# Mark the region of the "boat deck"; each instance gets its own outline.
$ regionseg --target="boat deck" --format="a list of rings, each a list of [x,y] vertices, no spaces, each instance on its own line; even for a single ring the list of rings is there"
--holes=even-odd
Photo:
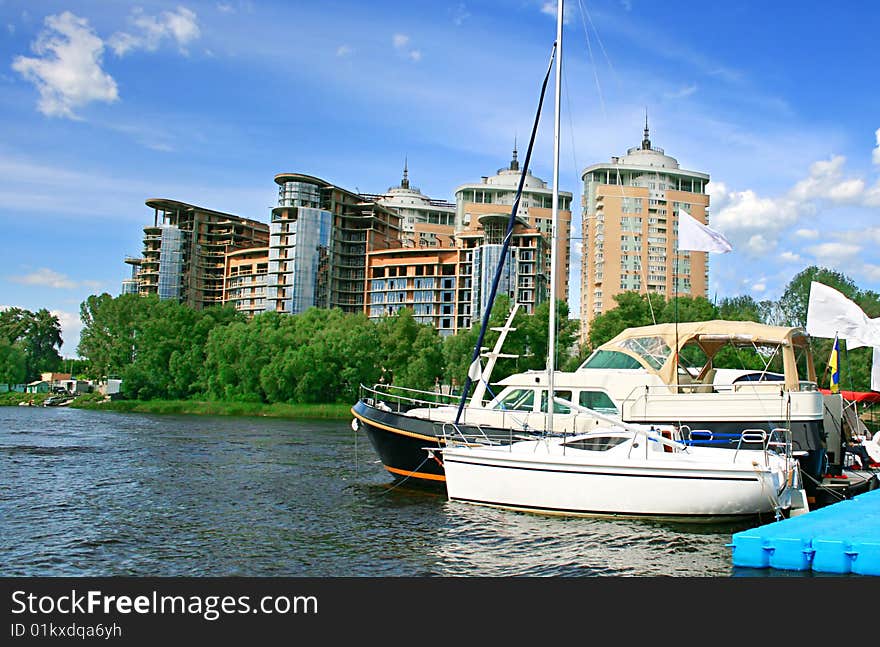
[[[734,534],[732,541],[733,565],[738,567],[767,568],[794,571],[812,570],[817,573],[850,574],[880,576],[880,489],[875,489],[849,499],[800,515]]]

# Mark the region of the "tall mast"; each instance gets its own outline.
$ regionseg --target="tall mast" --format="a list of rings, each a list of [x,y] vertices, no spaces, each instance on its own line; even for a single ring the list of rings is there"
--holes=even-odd
[[[559,178],[560,118],[562,71],[562,37],[563,15],[563,0],[558,0],[557,5],[556,63],[555,76],[554,144],[552,210],[551,260],[549,301],[550,299],[547,367],[548,375],[548,398],[547,431],[553,433],[553,421],[555,389],[556,310],[556,280],[558,257],[557,251],[558,243]]]

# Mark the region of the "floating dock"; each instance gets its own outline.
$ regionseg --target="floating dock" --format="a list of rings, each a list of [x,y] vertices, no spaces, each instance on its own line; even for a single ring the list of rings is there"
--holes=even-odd
[[[880,576],[880,488],[797,516],[733,534],[732,540],[733,565],[737,567],[768,568],[792,571],[813,571],[818,573],[851,574]]]

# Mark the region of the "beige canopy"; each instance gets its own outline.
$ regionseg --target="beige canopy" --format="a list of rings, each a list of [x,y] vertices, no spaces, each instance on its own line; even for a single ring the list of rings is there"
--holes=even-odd
[[[676,360],[682,348],[688,344],[695,343],[702,349],[708,359],[698,377],[702,379],[712,367],[712,358],[724,345],[777,347],[783,361],[785,385],[788,390],[799,390],[799,381],[795,350],[803,350],[807,357],[807,379],[813,382],[817,381],[809,344],[809,337],[802,328],[767,325],[748,321],[711,320],[707,321],[660,324],[626,329],[597,349],[620,352],[634,358],[648,370],[660,376],[666,384],[678,384]]]

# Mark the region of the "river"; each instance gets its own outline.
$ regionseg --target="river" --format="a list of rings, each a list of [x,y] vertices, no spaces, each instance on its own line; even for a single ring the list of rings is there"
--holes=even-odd
[[[297,577],[378,576],[553,576],[574,577],[619,576],[729,577],[740,574],[731,567],[730,535],[745,526],[686,526],[645,521],[547,517],[450,503],[443,492],[393,485],[364,434],[354,434],[347,421],[294,421],[277,419],[126,414],[60,408],[0,407],[0,552],[3,576],[290,576]]]

